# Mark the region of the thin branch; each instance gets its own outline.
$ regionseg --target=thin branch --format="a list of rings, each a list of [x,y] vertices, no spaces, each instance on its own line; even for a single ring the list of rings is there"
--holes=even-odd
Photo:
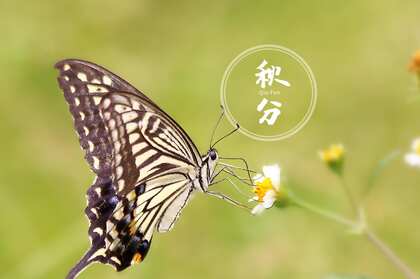
[[[368,239],[377,249],[381,251],[384,256],[398,269],[402,272],[407,279],[419,279],[416,274],[412,271],[402,259],[398,257],[390,247],[380,239],[378,237],[374,232],[368,229],[365,229],[364,233]]]
[[[325,218],[331,220],[349,227],[354,227],[357,225],[353,221],[335,213],[317,207],[299,198],[294,195],[289,194],[292,199],[292,203],[299,207],[303,208],[309,211],[317,214],[320,215]]]
[[[375,233],[369,229],[366,223],[365,224],[365,219],[361,217],[363,210],[359,211],[359,218],[357,222],[353,221],[334,213],[317,207],[299,198],[294,195],[290,194],[290,196],[292,203],[301,208],[305,209],[309,211],[317,214],[325,218],[336,222],[344,225],[361,235],[365,235],[368,239],[396,268],[402,272],[406,279],[419,279],[419,278],[402,259],[398,257],[395,253],[387,244],[377,237]]]
[[[356,217],[358,216],[359,210],[358,206],[359,207],[358,203],[354,197],[346,181],[342,175],[340,175],[339,178],[341,184],[345,192],[345,194],[349,202]]]

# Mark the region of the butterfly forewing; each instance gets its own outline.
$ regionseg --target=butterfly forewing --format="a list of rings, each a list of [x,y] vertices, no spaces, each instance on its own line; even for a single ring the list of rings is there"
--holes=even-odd
[[[59,71],[58,81],[66,100],[69,105],[70,111],[74,119],[75,128],[79,137],[80,143],[86,154],[85,157],[93,171],[98,175],[105,178],[110,177],[111,155],[111,149],[105,129],[100,115],[98,106],[104,94],[108,92],[121,91],[130,91],[136,94],[141,94],[125,81],[110,72],[95,64],[79,60],[64,60],[57,63],[55,66]]]
[[[147,104],[149,110],[154,112],[171,124],[184,146],[185,155],[197,165],[201,162],[201,157],[192,141],[182,128],[168,115],[163,111],[146,96],[127,82],[116,75],[100,66],[93,63],[81,60],[70,59],[59,61],[55,66],[60,72],[58,79],[60,87],[62,88],[65,98],[69,105],[81,146],[87,152],[85,157],[93,171],[99,175],[105,177],[109,177],[112,154],[112,150],[99,111],[98,105],[101,101],[105,93],[112,92],[128,92],[136,96],[141,104]],[[171,139],[171,134],[167,136]]]
[[[109,136],[113,149],[112,176],[119,194],[124,195],[131,191],[137,184],[151,180],[156,177],[178,172],[188,175],[191,180],[195,179],[194,175],[196,171],[197,166],[195,162],[196,151],[195,147],[188,146],[183,139],[183,135],[166,119],[165,115],[161,115],[141,99],[131,93],[118,92],[106,94],[100,105],[101,111]]]

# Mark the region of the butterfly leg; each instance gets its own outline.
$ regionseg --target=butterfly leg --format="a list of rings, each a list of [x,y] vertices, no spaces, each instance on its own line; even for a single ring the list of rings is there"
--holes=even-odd
[[[223,200],[235,206],[239,207],[248,211],[252,209],[246,205],[243,204],[235,200],[234,199],[219,192],[210,191],[206,191],[205,193]]]
[[[238,192],[242,195],[248,199],[252,198],[250,197],[241,190],[229,177],[225,177],[225,178],[215,181],[211,184],[209,185],[213,186],[213,185],[221,183],[226,181],[230,183],[237,191]]]
[[[234,171],[234,170],[229,167],[225,167],[222,171],[234,177],[243,183],[249,186],[254,186],[254,183],[253,185],[252,180],[250,180],[247,178],[241,177],[237,174]]]
[[[248,163],[244,158],[238,157],[220,157],[220,159],[225,160],[230,160],[239,161],[243,163],[244,167],[238,166],[233,165],[221,162],[221,165],[229,166],[232,168],[242,170],[247,172],[248,177],[250,181],[252,181],[251,177],[251,173],[256,174],[257,172],[253,170],[250,169]]]
[[[212,181],[220,175],[226,168],[224,165],[221,169],[220,167],[220,170],[214,171],[212,175],[211,181]],[[217,183],[213,183],[211,184],[215,184]]]
[[[223,172],[224,172],[234,177],[243,183],[250,186],[253,186],[252,180],[249,180],[247,176],[247,178],[241,177],[237,174],[235,172],[230,166],[224,166],[219,170],[212,176],[212,180],[216,178],[218,176]],[[229,180],[230,184],[234,184],[233,182]],[[212,184],[217,184],[213,182]]]

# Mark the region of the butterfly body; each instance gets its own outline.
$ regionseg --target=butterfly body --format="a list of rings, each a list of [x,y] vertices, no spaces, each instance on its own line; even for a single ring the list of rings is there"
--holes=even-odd
[[[58,81],[73,117],[76,131],[82,148],[85,152],[85,157],[96,177],[92,185],[87,192],[87,205],[85,212],[90,222],[88,232],[91,244],[89,250],[69,273],[67,278],[74,278],[91,263],[98,262],[111,265],[119,271],[143,260],[149,251],[154,231],[166,232],[172,229],[181,211],[191,198],[194,192],[210,193],[208,189],[213,180],[218,157],[217,151],[211,148],[204,156],[200,156],[196,147],[185,131],[167,114],[145,95],[116,75],[96,64],[80,60],[69,59],[58,62],[55,66],[59,71]]]

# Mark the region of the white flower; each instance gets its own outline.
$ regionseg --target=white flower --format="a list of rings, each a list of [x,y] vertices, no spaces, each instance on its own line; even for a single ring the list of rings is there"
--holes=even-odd
[[[411,149],[412,149],[412,152],[406,154],[405,156],[405,160],[408,165],[415,167],[420,167],[420,137],[418,138],[417,138],[413,141]]]
[[[275,201],[279,199],[281,191],[280,185],[281,179],[280,173],[281,173],[279,166],[276,163],[276,165],[263,166],[263,174],[258,174],[253,177],[255,186],[253,190],[256,195],[249,201],[256,201],[257,205],[253,209],[251,213],[254,214],[258,214],[262,213],[266,209],[268,209],[272,207]]]

